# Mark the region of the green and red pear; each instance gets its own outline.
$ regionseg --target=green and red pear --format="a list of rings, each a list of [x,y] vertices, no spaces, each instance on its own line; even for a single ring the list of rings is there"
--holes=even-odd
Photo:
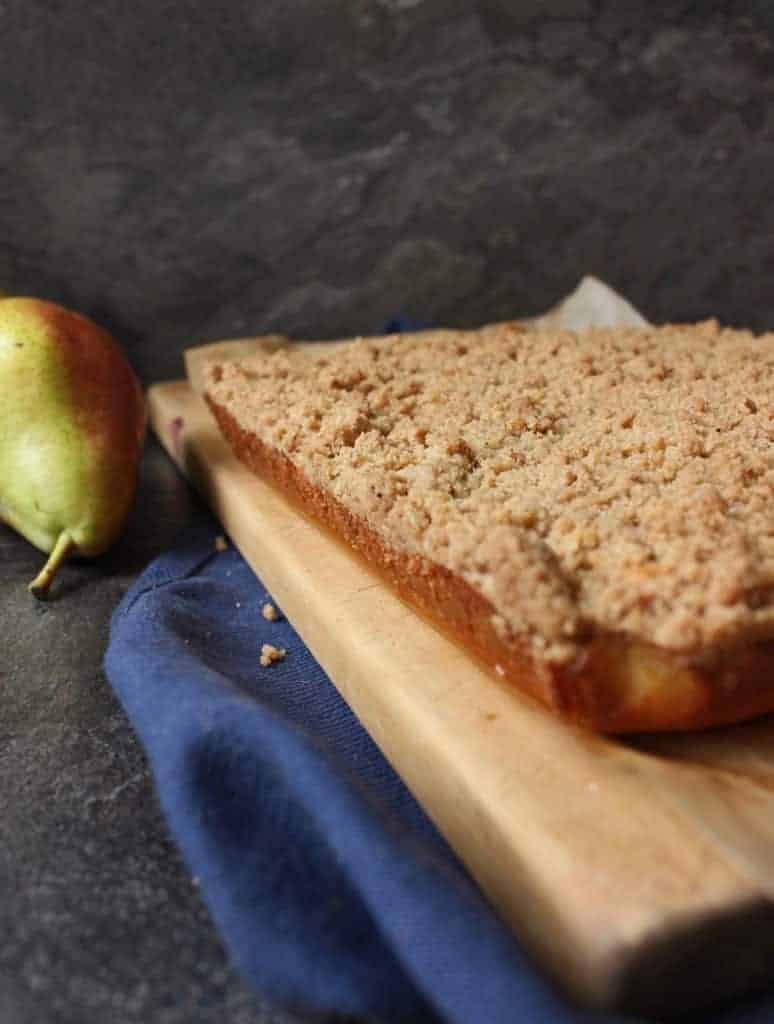
[[[136,491],[137,474],[145,428],[145,404],[141,385],[113,336],[86,317],[55,304],[34,298],[0,298],[0,521],[4,521],[50,557],[29,588],[38,596],[45,596],[61,564],[71,555],[96,556],[112,545],[123,528]]]

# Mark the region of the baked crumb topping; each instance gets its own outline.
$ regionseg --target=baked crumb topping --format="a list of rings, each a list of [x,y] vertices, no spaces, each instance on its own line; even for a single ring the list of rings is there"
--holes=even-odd
[[[615,632],[688,654],[774,635],[774,515],[769,511],[774,489],[774,338],[723,328],[713,321],[697,325],[534,333],[515,323],[493,325],[477,331],[434,331],[354,342],[320,354],[288,348],[207,368],[207,391],[247,430],[289,457],[308,478],[365,520],[394,550],[422,555],[460,575],[487,597],[495,610],[494,626],[505,636],[525,638],[540,658],[557,664],[572,661],[592,632]]]
[[[265,643],[261,646],[260,664],[266,668],[277,661],[283,660],[287,653],[285,649],[278,648],[273,645]]]
[[[265,620],[270,621],[276,621],[278,618],[278,614],[276,609],[272,604],[267,602],[262,607],[262,615]]]

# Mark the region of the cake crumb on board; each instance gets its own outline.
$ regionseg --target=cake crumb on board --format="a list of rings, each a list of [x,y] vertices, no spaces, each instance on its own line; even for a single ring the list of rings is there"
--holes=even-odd
[[[228,549],[229,545],[227,539],[223,535],[219,535],[215,537],[214,545],[216,552],[222,552]]]
[[[273,604],[267,601],[262,608],[262,617],[268,621],[276,621],[278,618],[278,614],[277,610]]]

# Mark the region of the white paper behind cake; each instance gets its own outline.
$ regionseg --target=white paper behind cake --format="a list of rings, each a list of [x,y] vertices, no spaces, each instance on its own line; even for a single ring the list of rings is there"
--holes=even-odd
[[[647,322],[637,310],[624,298],[603,282],[592,276],[585,276],[574,291],[546,313],[526,321],[533,329],[555,329],[582,330],[591,326],[606,327],[647,326]]]

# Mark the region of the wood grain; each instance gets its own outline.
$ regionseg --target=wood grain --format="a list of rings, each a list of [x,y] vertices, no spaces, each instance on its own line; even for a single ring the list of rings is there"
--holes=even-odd
[[[150,405],[152,426],[172,457],[206,497],[226,529],[364,725],[467,866],[495,908],[549,972],[577,997],[588,1004],[657,1014],[674,1013],[766,983],[774,977],[774,723],[771,719],[706,734],[660,737],[625,744],[605,740],[566,725],[492,675],[412,611],[348,549],[245,468],[224,444],[204,403],[184,381],[151,388]],[[200,354],[193,349],[186,362],[195,381]]]

